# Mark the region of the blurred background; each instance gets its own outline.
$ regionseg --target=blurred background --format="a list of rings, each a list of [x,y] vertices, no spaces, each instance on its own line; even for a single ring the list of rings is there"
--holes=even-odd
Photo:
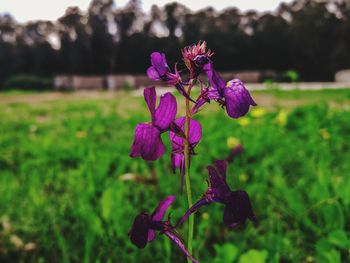
[[[198,200],[206,189],[207,165],[218,159],[229,160],[228,182],[232,189],[244,189],[249,193],[259,224],[247,223],[244,228],[234,231],[225,228],[222,221],[223,206],[215,204],[196,213],[194,255],[202,262],[228,263],[293,262],[350,262],[350,31],[350,2],[346,0],[242,1],[149,1],[77,0],[73,1],[15,0],[2,0],[0,6],[0,262],[185,262],[184,255],[162,234],[141,251],[131,244],[127,234],[136,215],[143,211],[151,212],[166,195],[174,194],[178,197],[172,206],[173,223],[187,210],[186,197],[180,193],[180,177],[170,169],[170,145],[167,135],[162,135],[168,151],[159,161],[151,163],[128,157],[134,129],[138,123],[149,121],[149,114],[142,97],[142,87],[153,84],[159,85],[158,93],[170,90],[161,83],[150,82],[145,73],[150,64],[150,53],[157,50],[166,53],[171,69],[178,60],[180,69],[185,69],[181,57],[181,48],[204,39],[212,51],[215,68],[228,80],[238,77],[244,80],[258,106],[252,109],[248,115],[237,120],[231,119],[213,102],[195,117],[203,124],[203,138],[191,163],[194,199]],[[175,92],[179,105],[179,117],[183,112],[183,99]],[[185,224],[179,231],[186,241],[187,228]]]

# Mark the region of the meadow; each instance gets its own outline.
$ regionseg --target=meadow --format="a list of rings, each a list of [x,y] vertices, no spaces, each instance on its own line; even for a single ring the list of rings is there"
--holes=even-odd
[[[187,209],[186,195],[180,193],[180,178],[170,170],[170,143],[164,133],[167,152],[158,162],[148,163],[141,159],[132,159],[128,156],[135,126],[140,122],[149,120],[149,114],[142,97],[134,96],[130,92],[81,94],[27,93],[0,93],[0,262],[185,262],[185,256],[162,234],[141,251],[132,245],[127,235],[135,216],[142,211],[152,211],[163,198],[171,193],[177,197],[173,205],[171,217],[174,223]],[[222,219],[223,206],[216,204],[199,211],[195,218],[194,256],[202,262],[219,263],[306,262],[350,262],[350,90],[300,91],[273,91],[252,92],[258,105],[245,117],[238,120],[229,119],[215,103],[205,106],[211,109],[199,114],[197,119],[203,124],[203,139],[196,149],[198,155],[193,157],[191,167],[194,198],[199,199],[206,189],[207,166],[217,159],[226,159],[235,145],[241,143],[244,149],[229,165],[227,179],[232,189],[245,189],[249,194],[259,222],[255,225],[249,222],[241,229],[235,231],[225,228]],[[187,231],[186,224],[179,231],[185,239]]]

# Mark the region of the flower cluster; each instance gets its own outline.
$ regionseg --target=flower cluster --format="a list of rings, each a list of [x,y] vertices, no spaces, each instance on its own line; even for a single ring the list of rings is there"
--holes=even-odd
[[[205,104],[215,100],[225,110],[230,118],[238,118],[245,115],[251,106],[257,105],[240,79],[234,79],[226,83],[220,75],[214,68],[212,57],[214,53],[207,49],[205,41],[182,49],[183,60],[189,72],[189,79],[183,80],[176,64],[173,71],[169,67],[164,53],[155,52],[151,53],[151,65],[146,72],[150,79],[164,82],[175,87],[184,98],[185,102],[185,116],[177,117],[177,102],[175,97],[169,92],[160,97],[158,108],[156,105],[157,96],[155,86],[144,89],[144,98],[151,114],[151,122],[138,124],[135,129],[134,139],[130,153],[130,157],[140,157],[148,161],[154,161],[160,158],[165,152],[165,147],[161,138],[162,133],[169,132],[169,137],[172,147],[170,158],[173,170],[180,169],[181,189],[182,191],[185,177],[189,209],[173,227],[169,217],[165,222],[164,218],[167,208],[175,201],[175,196],[169,196],[162,201],[151,215],[146,212],[141,213],[136,217],[129,233],[131,241],[139,248],[143,248],[154,239],[156,230],[164,234],[173,241],[192,262],[198,262],[191,255],[192,248],[191,241],[192,234],[189,232],[189,239],[186,249],[180,238],[176,229],[201,208],[212,203],[220,203],[224,205],[223,218],[224,224],[230,228],[234,228],[245,223],[247,219],[257,221],[248,195],[244,190],[231,191],[226,181],[227,161],[215,161],[214,165],[208,166],[208,188],[201,199],[192,205],[189,170],[191,155],[196,155],[195,148],[202,138],[202,128],[200,123],[193,118]],[[195,99],[191,98],[191,90],[196,84],[200,84],[200,95]],[[206,83],[200,78],[201,74],[207,77]],[[194,229],[189,220],[189,231]]]

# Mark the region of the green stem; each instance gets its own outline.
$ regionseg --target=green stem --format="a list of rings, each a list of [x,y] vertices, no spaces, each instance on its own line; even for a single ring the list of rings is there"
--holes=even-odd
[[[184,173],[188,203],[189,208],[193,206],[192,197],[191,187],[190,176],[190,151],[189,142],[188,138],[189,138],[190,119],[191,115],[190,110],[190,101],[187,99],[185,99],[186,104],[186,108],[185,131],[184,156],[185,160],[185,175]],[[188,234],[188,238],[187,249],[190,254],[192,254],[192,242],[193,238],[194,222],[194,216],[193,214],[189,217]],[[192,86],[191,83],[188,89],[188,95],[190,95]],[[187,262],[191,262],[190,258]]]

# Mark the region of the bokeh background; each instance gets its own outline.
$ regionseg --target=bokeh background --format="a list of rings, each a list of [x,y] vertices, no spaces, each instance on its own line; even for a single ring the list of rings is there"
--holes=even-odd
[[[204,39],[214,54],[215,68],[228,76],[241,74],[258,105],[246,116],[237,120],[231,119],[213,102],[195,117],[203,125],[203,138],[192,161],[191,168],[194,199],[198,200],[206,189],[207,166],[217,159],[229,159],[228,182],[232,189],[245,189],[249,194],[259,222],[256,226],[249,222],[241,229],[235,231],[225,228],[222,222],[223,207],[218,204],[200,210],[195,217],[194,256],[202,262],[245,263],[276,262],[350,262],[350,72],[345,70],[350,68],[350,3],[346,0],[314,1],[310,0],[280,1],[220,1],[216,3],[207,1],[116,1],[108,0],[78,1],[19,1],[1,0],[0,12],[0,262],[185,262],[184,255],[162,234],[141,251],[131,244],[127,235],[135,216],[142,211],[152,211],[165,196],[174,194],[178,197],[172,206],[173,223],[186,211],[186,196],[180,193],[180,177],[170,169],[170,145],[167,135],[162,135],[168,151],[159,161],[148,163],[141,159],[131,159],[129,155],[135,125],[149,120],[149,114],[142,97],[143,81],[128,81],[137,75],[141,80],[150,64],[149,55],[154,50],[165,52],[171,67],[177,60],[182,70],[181,48]],[[73,80],[61,90],[56,76],[86,78],[76,87]],[[122,81],[111,90],[105,83],[106,76],[124,76]],[[93,87],[87,85],[92,78],[102,80]],[[179,231],[186,241],[187,228],[185,224]],[[244,149],[232,159],[232,152],[240,146]],[[179,108],[183,108],[183,99],[176,92]],[[165,87],[158,87],[158,92],[164,92]]]

